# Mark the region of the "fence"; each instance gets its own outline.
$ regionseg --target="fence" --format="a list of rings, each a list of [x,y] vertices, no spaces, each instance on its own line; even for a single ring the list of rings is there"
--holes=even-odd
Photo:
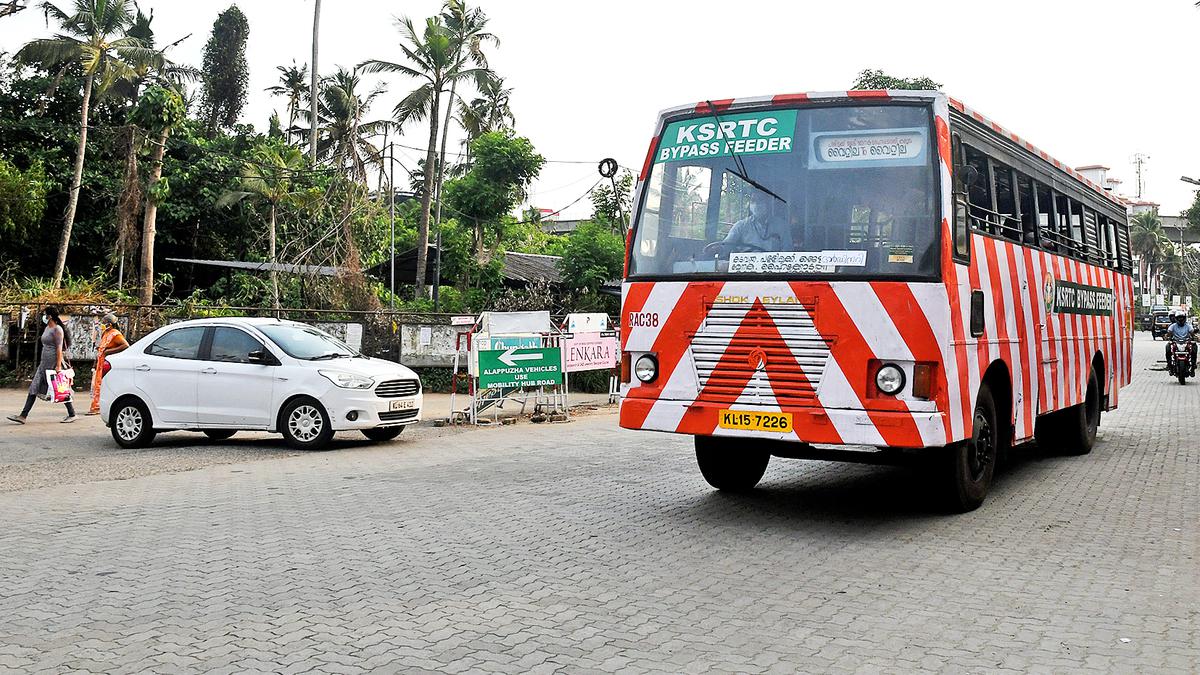
[[[343,340],[366,355],[400,362],[414,367],[450,367],[453,363],[456,332],[471,327],[454,325],[454,315],[447,314],[305,309],[282,309],[177,305],[81,304],[59,304],[59,308],[74,343],[66,354],[75,362],[94,362],[99,334],[99,318],[109,312],[115,314],[128,340],[133,342],[164,325],[189,319],[241,316],[268,316],[313,324]],[[0,359],[20,373],[37,359],[38,340],[41,333],[40,305],[0,304]]]

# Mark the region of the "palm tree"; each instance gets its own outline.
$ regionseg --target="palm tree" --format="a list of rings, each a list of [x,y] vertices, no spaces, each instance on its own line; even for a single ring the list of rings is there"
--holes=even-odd
[[[312,46],[311,77],[309,93],[310,99],[310,120],[316,120],[319,116],[318,106],[319,40],[319,27],[321,11],[321,0],[314,0],[314,12]],[[309,153],[312,164],[316,164],[318,160],[317,133],[310,133],[310,146]]]
[[[364,72],[375,73],[387,72],[408,75],[423,83],[409,94],[395,107],[396,122],[401,126],[408,122],[429,119],[429,136],[425,166],[437,167],[439,126],[442,98],[455,83],[468,79],[476,79],[489,76],[487,68],[469,67],[469,55],[459,50],[454,36],[439,16],[427,19],[425,29],[419,33],[410,19],[404,17],[397,22],[402,36],[400,47],[406,58],[406,63],[370,60],[360,66]],[[435,172],[427,171],[421,201],[421,217],[418,232],[415,290],[418,298],[425,296],[426,253],[429,243],[429,229]]]
[[[362,120],[377,97],[386,91],[380,86],[363,95],[359,93],[362,83],[357,70],[350,71],[340,67],[332,76],[325,78],[320,93],[319,117],[316,125],[309,121],[310,128],[316,130],[318,141],[318,158],[323,161],[331,161],[336,167],[345,171],[347,178],[366,185],[368,165],[378,166],[383,162],[382,151],[370,142],[369,138],[381,132],[392,124],[389,120],[366,121]]]
[[[152,50],[146,48],[139,39],[124,34],[134,19],[130,0],[75,0],[72,15],[45,1],[42,6],[47,18],[53,18],[60,24],[62,32],[54,37],[34,40],[24,46],[16,56],[24,63],[37,63],[49,68],[74,61],[82,67],[84,78],[79,137],[70,192],[52,282],[54,287],[59,287],[64,272],[67,252],[77,210],[87,143],[90,104],[94,93],[101,94],[119,80],[132,77],[135,73],[129,63],[153,58]]]
[[[293,182],[295,175],[306,169],[306,158],[301,150],[289,145],[276,143],[264,143],[253,150],[250,159],[244,164],[239,181],[240,190],[227,192],[220,199],[217,205],[228,206],[249,198],[256,198],[268,205],[268,250],[274,309],[278,310],[280,306],[277,264],[277,223],[278,211],[281,206],[301,206],[311,203],[315,198],[311,191],[296,189]]]
[[[308,65],[298,66],[294,62],[290,67],[281,66],[276,67],[280,74],[279,84],[269,87],[266,91],[274,95],[283,96],[287,99],[287,107],[289,123],[286,133],[287,141],[291,143],[300,107],[307,93],[307,82],[309,78]]]
[[[8,2],[0,5],[0,18],[11,15],[28,8],[27,0],[8,0]]]
[[[496,77],[480,83],[480,96],[467,103],[463,103],[460,107],[458,118],[460,124],[466,133],[463,146],[469,150],[471,143],[485,133],[514,128],[515,118],[510,107],[510,98],[513,90],[504,86],[503,79]]]
[[[1140,277],[1143,281],[1144,293],[1148,280],[1151,266],[1165,263],[1168,256],[1174,249],[1164,232],[1161,221],[1155,211],[1146,211],[1135,216],[1131,221],[1130,243],[1134,254],[1139,255],[1139,267]]]

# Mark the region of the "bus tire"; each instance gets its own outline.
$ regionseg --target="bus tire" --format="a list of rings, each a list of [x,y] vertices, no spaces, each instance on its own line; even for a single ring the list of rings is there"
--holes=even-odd
[[[753,447],[753,441],[746,439],[736,439],[707,436],[695,436],[695,451],[698,465],[704,478],[709,485],[723,492],[746,492],[754,488],[762,478],[771,458],[768,451]]]
[[[1084,403],[1074,406],[1063,411],[1063,418],[1059,427],[1062,434],[1061,446],[1063,454],[1075,456],[1085,455],[1091,452],[1094,446],[1101,415],[1101,397],[1099,381],[1094,368],[1089,371]]]
[[[990,489],[1003,440],[1001,425],[994,398],[989,386],[985,384],[980,390],[974,411],[971,438],[947,447],[943,466],[947,507],[955,512],[964,513],[978,508],[984,501]]]

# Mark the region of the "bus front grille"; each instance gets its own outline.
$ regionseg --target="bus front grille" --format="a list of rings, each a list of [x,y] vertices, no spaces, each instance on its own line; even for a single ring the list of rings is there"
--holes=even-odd
[[[705,321],[692,339],[691,351],[701,391],[697,400],[711,402],[731,403],[740,399],[746,403],[803,404],[814,400],[830,351],[828,342],[817,332],[811,318],[812,307],[801,305],[760,305],[717,304],[711,308]]]

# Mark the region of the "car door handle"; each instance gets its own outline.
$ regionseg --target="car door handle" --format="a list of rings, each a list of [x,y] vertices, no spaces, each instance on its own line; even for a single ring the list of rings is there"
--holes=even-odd
[[[209,367],[204,369],[200,371],[202,374],[206,374],[210,375],[217,374],[217,370],[214,368]]]
[[[152,369],[148,366],[143,364],[135,367],[135,370],[141,372],[146,372],[151,370]]]

